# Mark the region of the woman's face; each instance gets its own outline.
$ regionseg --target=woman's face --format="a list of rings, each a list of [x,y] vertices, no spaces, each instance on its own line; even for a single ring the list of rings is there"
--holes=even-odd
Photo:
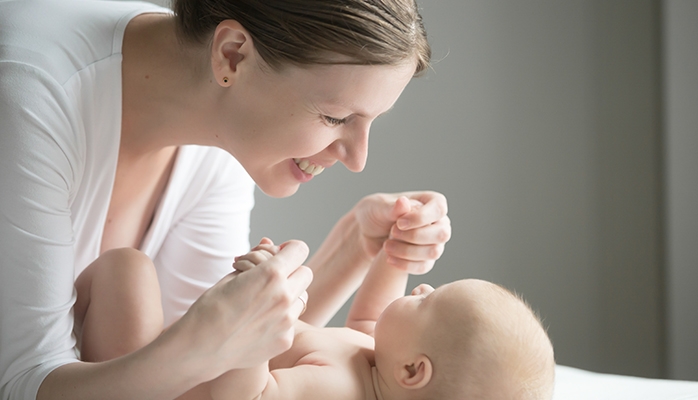
[[[265,193],[276,198],[294,194],[299,186],[338,161],[355,173],[363,170],[367,157],[369,129],[374,119],[392,107],[413,75],[415,68],[413,63],[396,66],[367,66],[345,65],[317,66],[304,68],[290,67],[278,72],[253,68],[248,62],[246,73],[240,74],[223,100],[228,116],[222,119],[226,131],[219,136],[219,146],[233,154]]]

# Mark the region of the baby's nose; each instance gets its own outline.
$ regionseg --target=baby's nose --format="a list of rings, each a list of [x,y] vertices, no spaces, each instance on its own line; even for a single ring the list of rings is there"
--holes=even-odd
[[[435,289],[431,286],[427,284],[421,284],[419,285],[413,289],[412,294],[413,295],[427,295],[433,292]]]

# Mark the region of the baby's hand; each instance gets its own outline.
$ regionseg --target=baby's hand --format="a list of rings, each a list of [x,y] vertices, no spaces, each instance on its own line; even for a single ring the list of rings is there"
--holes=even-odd
[[[239,273],[249,270],[261,263],[271,258],[279,252],[280,247],[275,245],[271,240],[265,237],[261,239],[259,244],[250,250],[250,252],[244,255],[236,257],[232,267]]]

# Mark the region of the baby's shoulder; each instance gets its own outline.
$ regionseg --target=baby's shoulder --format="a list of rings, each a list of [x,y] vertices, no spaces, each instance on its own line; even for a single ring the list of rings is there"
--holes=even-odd
[[[321,332],[333,340],[339,341],[362,348],[369,349],[373,351],[375,344],[373,337],[353,329],[344,327],[338,328],[331,327],[329,328],[322,328]]]
[[[287,368],[299,365],[322,365],[351,368],[363,367],[373,364],[373,355],[374,343],[373,338],[360,332],[347,328],[320,328],[309,326],[304,326],[296,332],[292,346],[288,351],[274,358],[269,365],[273,368]]]
[[[345,357],[356,354],[365,355],[370,355],[372,361],[372,357],[374,346],[374,341],[372,337],[357,331],[347,328],[316,328],[312,329],[308,329],[298,333],[295,337],[293,347],[305,350],[309,353],[327,354],[333,357]]]
[[[272,359],[269,364],[271,370],[287,369],[302,374],[311,373],[319,387],[319,393],[331,386],[331,393],[339,391],[341,395],[337,394],[337,399],[349,399],[353,400],[374,399],[371,375],[371,367],[374,363],[373,348],[373,338],[360,332],[345,328],[319,328],[308,326],[299,326],[291,348],[286,352]],[[327,398],[322,394],[320,398]]]

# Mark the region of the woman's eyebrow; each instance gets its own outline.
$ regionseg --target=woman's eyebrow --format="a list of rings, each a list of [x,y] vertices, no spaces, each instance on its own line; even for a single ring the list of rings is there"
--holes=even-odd
[[[368,118],[369,113],[363,110],[355,110],[352,106],[337,100],[327,100],[318,104],[323,104],[330,107],[340,107],[352,112],[350,114],[363,118]],[[394,109],[394,103],[390,108],[376,116],[377,117],[381,116],[389,112]]]

